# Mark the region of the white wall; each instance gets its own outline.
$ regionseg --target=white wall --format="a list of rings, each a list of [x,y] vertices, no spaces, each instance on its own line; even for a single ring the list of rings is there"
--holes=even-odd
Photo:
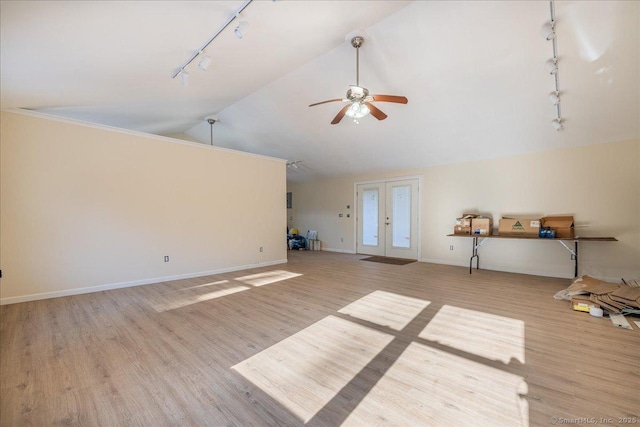
[[[565,213],[574,215],[577,224],[576,236],[615,236],[620,242],[612,243],[597,242],[580,244],[580,273],[613,280],[640,277],[640,141],[635,140],[521,155],[513,157],[403,171],[375,176],[363,176],[317,182],[288,185],[288,191],[292,191],[294,203],[288,223],[302,230],[318,229],[324,249],[355,252],[355,222],[350,218],[339,218],[337,213],[346,213],[346,204],[354,205],[354,183],[359,181],[417,175],[422,176],[421,203],[421,245],[422,261],[460,265],[468,265],[471,249],[471,239],[445,236],[452,233],[455,218],[465,211],[478,211],[488,213],[494,217],[494,227],[501,215],[545,215]],[[480,250],[482,268],[561,277],[573,277],[573,266],[569,252],[553,241],[508,241],[495,239],[486,242]]]
[[[11,111],[1,113],[0,235],[1,303],[7,303],[145,283],[286,262],[286,248],[284,243],[286,174],[284,161],[155,136],[83,124],[32,113]],[[164,263],[164,255],[170,256],[170,262]]]

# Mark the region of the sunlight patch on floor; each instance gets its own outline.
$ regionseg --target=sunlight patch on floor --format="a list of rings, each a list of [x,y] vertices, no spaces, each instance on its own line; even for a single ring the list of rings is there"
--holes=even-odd
[[[522,377],[512,374],[435,349],[419,343],[411,343],[390,368],[345,420],[343,426],[387,425],[410,426],[528,426],[529,415],[528,404],[523,396],[528,392],[527,385]]]
[[[425,300],[405,296],[389,292],[377,290],[359,299],[339,310],[339,313],[346,314],[356,318],[374,323],[381,326],[386,326],[397,331],[401,330],[408,324],[425,308],[431,303]]]
[[[295,273],[282,270],[276,270],[267,272],[249,275],[236,278],[235,280],[248,284],[252,286],[262,286],[289,279],[301,276],[302,274]]]
[[[228,283],[230,282],[227,280],[222,280],[220,281],[197,285],[186,288],[182,288],[162,293],[164,294],[168,294],[178,292],[183,292],[195,289],[212,286]]]
[[[280,403],[306,423],[321,409],[371,361],[394,338],[392,336],[335,316],[328,316],[280,342],[234,366],[232,368]]]
[[[525,363],[525,323],[520,320],[473,310],[460,308],[448,305],[444,305],[419,335],[420,338],[436,342],[476,355],[508,364],[512,358],[523,364]]]
[[[235,293],[251,289],[250,287],[231,283],[227,281],[222,281],[216,285],[216,290],[206,289],[202,288],[203,285],[197,287],[184,289],[190,293],[170,294],[165,294],[152,298],[150,302],[154,309],[158,312],[162,312],[180,308],[194,304],[218,298]],[[209,286],[214,285],[209,283]]]

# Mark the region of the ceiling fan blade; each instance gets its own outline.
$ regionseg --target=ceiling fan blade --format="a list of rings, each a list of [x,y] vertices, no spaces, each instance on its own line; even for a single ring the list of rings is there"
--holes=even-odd
[[[385,95],[373,95],[370,97],[372,97],[374,101],[391,102],[405,104],[409,103],[407,98],[403,96]]]
[[[345,115],[348,109],[351,105],[349,104],[342,108],[332,121],[331,124],[334,125],[339,123]]]
[[[320,102],[312,104],[309,105],[309,107],[315,106],[327,103],[339,101],[344,101],[344,99],[343,98],[339,98],[337,99],[333,99]]]
[[[372,115],[379,120],[383,120],[387,118],[388,116],[374,105],[369,102],[365,102],[365,105],[369,108],[370,112],[371,116]]]

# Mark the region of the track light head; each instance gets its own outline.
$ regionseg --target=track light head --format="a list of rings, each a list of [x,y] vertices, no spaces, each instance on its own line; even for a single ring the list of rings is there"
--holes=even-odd
[[[560,102],[559,93],[557,92],[554,92],[550,93],[548,98],[552,105],[558,105]]]
[[[249,24],[247,21],[240,20],[241,18],[239,14],[237,14],[236,17],[239,22],[237,26],[234,30],[235,35],[238,39],[242,39],[248,30]]]
[[[199,67],[202,71],[206,71],[211,64],[212,63],[212,59],[210,56],[206,55],[202,56],[202,57],[198,63],[198,69]]]
[[[542,28],[540,34],[547,40],[551,40],[556,37],[555,36],[555,26],[553,20],[552,22],[546,23]]]
[[[299,168],[298,164],[302,162],[302,160],[298,160],[294,161],[289,161],[286,163],[286,167],[289,169],[297,169]]]
[[[564,127],[563,126],[561,117],[556,119],[554,119],[551,123],[552,127],[557,131],[562,131]]]
[[[189,73],[184,70],[182,70],[181,75],[181,81],[182,85],[184,88],[189,87]]]
[[[544,67],[547,72],[552,75],[557,73],[558,71],[557,60],[558,59],[555,58],[551,59],[546,62]]]

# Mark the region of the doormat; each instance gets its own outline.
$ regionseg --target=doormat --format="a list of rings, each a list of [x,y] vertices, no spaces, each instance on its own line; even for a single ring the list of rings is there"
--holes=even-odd
[[[382,263],[396,265],[404,265],[416,262],[416,260],[409,259],[393,258],[377,256],[370,257],[361,259],[362,261],[366,261]]]

